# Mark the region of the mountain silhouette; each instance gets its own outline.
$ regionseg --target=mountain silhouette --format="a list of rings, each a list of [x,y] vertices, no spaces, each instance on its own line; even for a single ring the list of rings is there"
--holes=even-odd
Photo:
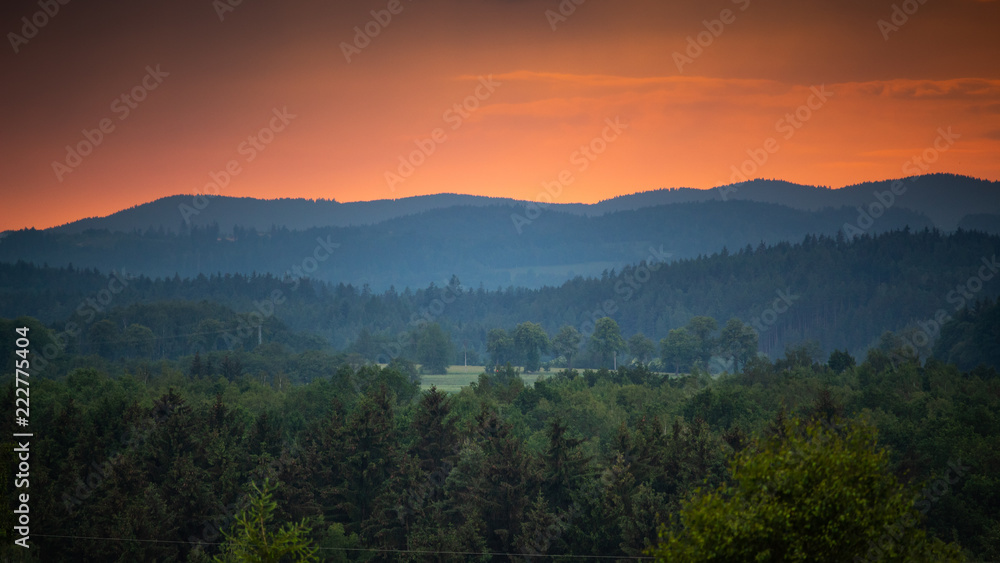
[[[997,182],[950,174],[932,174],[901,179],[902,185],[893,194],[893,180],[870,182],[834,189],[796,184],[778,180],[757,180],[706,190],[687,188],[660,189],[615,197],[594,204],[556,203],[545,206],[546,210],[589,216],[670,204],[734,200],[776,204],[800,210],[815,211],[825,208],[883,206],[891,199],[890,208],[904,209],[927,216],[937,228],[950,231],[956,229],[967,215],[1000,213],[1000,187]],[[332,200],[283,199],[266,200],[223,196],[199,198],[189,195],[170,196],[101,217],[87,218],[49,229],[56,232],[79,233],[91,229],[126,232],[159,228],[167,232],[183,232],[187,229],[217,224],[222,233],[231,233],[236,225],[265,232],[273,227],[302,230],[318,227],[342,227],[374,224],[400,217],[442,208],[502,206],[521,208],[531,203],[515,199],[444,193],[389,200],[343,203]]]

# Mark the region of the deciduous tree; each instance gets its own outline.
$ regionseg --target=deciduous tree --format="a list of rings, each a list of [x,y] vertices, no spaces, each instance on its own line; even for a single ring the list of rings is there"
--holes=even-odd
[[[603,317],[597,321],[593,334],[591,336],[589,344],[591,350],[602,367],[610,367],[616,353],[622,352],[626,350],[626,344],[621,335],[618,323],[609,317]]]
[[[552,341],[552,348],[555,353],[565,357],[567,361],[567,369],[572,369],[572,359],[579,350],[582,341],[582,337],[578,330],[574,327],[569,325],[563,325]]]
[[[808,424],[795,419],[785,420],[783,432],[767,437],[737,456],[731,467],[734,482],[701,494],[685,504],[680,515],[680,527],[661,530],[661,543],[648,551],[660,561],[784,561],[837,562],[862,560],[937,561],[962,561],[958,547],[929,539],[918,523],[919,513],[914,510],[915,495],[905,489],[892,474],[888,451],[876,447],[876,430],[862,423],[852,423],[842,432],[819,423]]]
[[[540,354],[547,351],[549,346],[549,339],[542,327],[538,324],[529,321],[520,324],[514,329],[513,339],[517,357],[523,361],[525,372],[533,372],[538,371],[540,364]]]

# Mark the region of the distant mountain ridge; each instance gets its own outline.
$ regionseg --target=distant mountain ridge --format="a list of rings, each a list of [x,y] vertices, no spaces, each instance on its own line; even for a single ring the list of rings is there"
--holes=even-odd
[[[968,215],[1000,214],[1000,182],[950,174],[929,174],[905,178],[866,182],[836,189],[796,184],[787,181],[761,179],[704,190],[686,188],[659,190],[617,197],[594,204],[606,210],[619,201],[632,205],[656,205],[694,201],[723,200],[742,200],[776,204],[807,211],[815,211],[828,207],[853,207],[862,206],[871,213],[870,206],[905,209],[928,216],[937,228],[948,231],[955,230]]]
[[[531,214],[525,208],[506,205],[444,207],[368,225],[312,228],[300,231],[283,228],[259,230],[236,227],[233,233],[224,235],[219,227],[194,228],[190,233],[173,233],[151,230],[120,232],[93,230],[77,233],[54,230],[9,232],[0,242],[0,262],[24,261],[55,266],[95,267],[103,271],[123,268],[133,273],[164,277],[220,273],[263,273],[301,275],[335,283],[367,284],[375,291],[447,282],[453,274],[469,285],[538,287],[561,284],[577,276],[594,276],[644,260],[671,261],[768,244],[800,241],[807,235],[836,236],[844,224],[855,221],[857,211],[846,207],[806,211],[775,204],[733,200],[658,205],[589,216],[551,209]],[[901,208],[890,209],[867,230],[871,234],[909,227],[916,230],[934,226],[926,216]],[[515,224],[510,216],[531,217]],[[652,248],[663,256],[653,256]]]
[[[661,189],[619,196],[593,204],[552,203],[546,209],[575,215],[592,216],[670,204],[738,200],[776,204],[804,211],[815,211],[828,207],[878,207],[891,200],[889,206],[925,215],[940,229],[954,231],[969,214],[1000,214],[1000,182],[948,174],[932,174],[901,179],[902,185],[892,192],[893,180],[863,183],[836,189],[801,185],[778,180],[757,180],[705,190],[686,188]],[[125,232],[162,229],[166,232],[181,232],[192,226],[203,227],[216,223],[223,233],[232,233],[234,225],[264,231],[274,226],[299,231],[312,228],[369,225],[437,209],[462,206],[469,207],[506,206],[523,209],[532,203],[515,199],[444,193],[389,200],[342,203],[330,200],[282,199],[270,200],[216,196],[196,201],[192,195],[170,196],[101,217],[83,219],[49,229],[54,232],[78,233],[91,229]]]

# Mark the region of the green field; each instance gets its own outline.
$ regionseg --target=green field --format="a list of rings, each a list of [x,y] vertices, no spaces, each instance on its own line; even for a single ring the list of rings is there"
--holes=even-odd
[[[435,385],[439,391],[452,393],[457,392],[463,387],[477,381],[480,374],[484,372],[484,366],[450,366],[444,375],[421,375],[421,389],[428,390]],[[522,374],[522,378],[527,385],[533,385],[536,380],[549,374],[541,372],[539,373]]]

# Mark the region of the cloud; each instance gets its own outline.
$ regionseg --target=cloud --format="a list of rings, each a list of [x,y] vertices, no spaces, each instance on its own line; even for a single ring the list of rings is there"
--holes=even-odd
[[[911,80],[901,79],[893,80],[871,81],[860,83],[849,83],[844,85],[859,91],[858,93],[904,100],[984,100],[995,99],[1000,100],[1000,80],[992,80],[981,78],[958,78],[942,80]]]

